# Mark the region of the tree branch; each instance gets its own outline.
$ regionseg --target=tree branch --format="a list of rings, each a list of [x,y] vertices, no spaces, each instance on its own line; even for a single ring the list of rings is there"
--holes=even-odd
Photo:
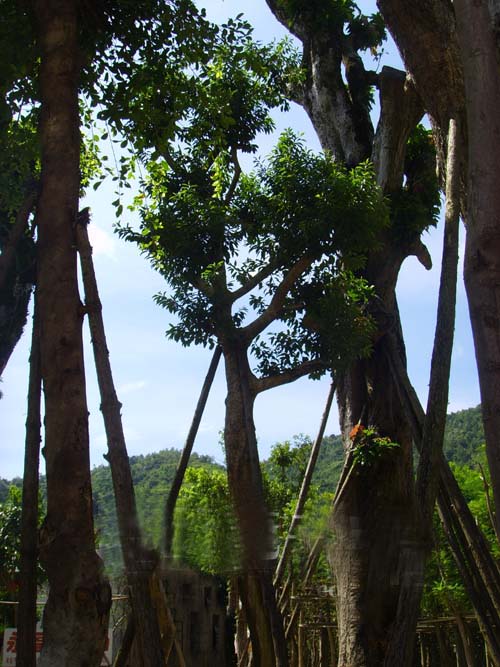
[[[300,20],[298,11],[292,19],[286,10],[280,7],[281,3],[277,0],[266,0],[268,7],[278,21],[288,30],[301,41],[306,37],[306,27],[303,21]]]
[[[16,249],[24,234],[27,228],[30,215],[36,203],[38,195],[38,184],[32,183],[29,187],[24,199],[20,207],[13,225],[12,226],[8,237],[5,243],[0,256],[0,290],[4,285],[9,271],[14,260]]]
[[[255,378],[254,383],[255,394],[264,392],[264,391],[290,383],[304,376],[320,370],[325,370],[329,367],[326,362],[320,359],[315,359],[304,362],[293,368],[273,376],[269,376],[262,378]]]
[[[236,189],[242,170],[238,159],[237,150],[235,147],[232,147],[231,154],[231,158],[235,168],[235,170],[232,181],[224,199],[224,202],[226,205],[230,203]]]
[[[230,292],[231,303],[233,303],[247,294],[255,288],[260,283],[267,278],[278,268],[279,264],[277,260],[268,262],[268,264],[251,277],[239,288],[233,292]]]
[[[242,333],[247,341],[251,341],[271,324],[276,318],[279,312],[283,306],[288,293],[297,279],[310,267],[314,260],[312,256],[305,254],[292,266],[276,290],[274,295],[269,305],[263,313],[251,323],[242,329]]]
[[[173,172],[181,176],[189,177],[189,173],[177,162],[175,160],[169,150],[166,148],[162,150],[162,154],[166,162]]]
[[[420,455],[416,481],[416,496],[425,522],[425,526],[429,531],[432,526],[432,514],[438,490],[439,478],[438,462],[442,453],[449,389],[449,382],[454,335],[459,237],[460,197],[460,139],[456,121],[450,120],[448,147],[445,224],[441,275],[436,328],[432,358],[427,409],[423,427]]]

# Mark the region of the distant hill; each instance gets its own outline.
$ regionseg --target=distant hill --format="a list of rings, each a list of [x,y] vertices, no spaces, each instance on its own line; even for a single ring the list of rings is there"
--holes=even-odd
[[[159,545],[161,541],[164,505],[176,469],[180,454],[178,450],[171,448],[155,453],[138,456],[131,456],[130,460],[140,521],[146,539],[150,544]],[[111,477],[109,466],[102,465],[92,469],[92,478],[96,524],[101,552],[109,569],[113,571],[121,562],[120,550]],[[472,466],[475,454],[484,441],[484,433],[481,419],[480,406],[450,414],[447,421],[444,449],[446,458],[458,464]],[[343,460],[343,447],[341,437],[336,434],[325,437],[318,459],[313,481],[322,491],[334,492],[342,468]],[[210,456],[193,454],[189,465],[221,468]],[[10,485],[22,486],[20,477],[10,481],[0,478],[0,503],[6,499]],[[41,488],[45,487],[45,479],[41,478]]]
[[[484,431],[481,413],[481,405],[475,407],[455,412],[448,415],[445,433],[444,444],[444,451],[446,459],[460,465],[465,465],[469,466],[473,465],[474,455],[477,451],[484,443]]]

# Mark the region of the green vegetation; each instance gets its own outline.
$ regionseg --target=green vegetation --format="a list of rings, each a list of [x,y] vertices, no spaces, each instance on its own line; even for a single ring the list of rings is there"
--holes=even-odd
[[[444,452],[447,460],[460,465],[472,466],[477,451],[485,441],[483,424],[481,414],[481,405],[475,407],[463,410],[448,415],[444,440]]]
[[[179,500],[176,515],[177,534],[173,552],[189,564],[208,572],[226,572],[235,566],[237,543],[230,507],[224,468],[208,456],[194,453]],[[482,475],[487,468],[484,464],[483,433],[479,406],[448,415],[445,439],[445,452],[473,513],[499,556],[489,518]],[[275,445],[269,458],[262,463],[267,499],[277,527],[277,537],[282,537],[288,527],[311,447],[311,439],[302,435]],[[174,476],[180,453],[177,449],[171,448],[159,452],[130,458],[139,514],[146,541],[155,546],[161,543],[164,506],[168,490]],[[324,438],[313,479],[313,485],[300,537],[308,544],[321,530],[343,465],[343,449],[341,436],[331,435]],[[93,469],[92,474],[95,512],[99,546],[109,571],[117,575],[121,567],[121,556],[110,470],[106,464]],[[424,610],[428,613],[445,612],[447,598],[466,604],[466,598],[444,537],[436,521],[438,548],[428,569]],[[0,478],[0,512],[12,503],[13,494],[20,498],[21,479],[6,480]],[[216,506],[225,508],[223,512],[214,512]],[[41,488],[46,486],[42,477]],[[16,486],[18,491],[8,490]]]
[[[22,480],[16,478],[10,485],[4,479],[0,480],[0,487],[2,491],[2,496],[0,503],[0,601],[18,601],[20,562],[21,508],[22,494],[21,490]],[[0,632],[2,622],[7,626],[13,624],[14,607],[5,606],[2,610],[3,614],[0,620]],[[46,576],[40,564],[38,564],[37,577],[39,586],[46,580]],[[43,515],[41,498],[39,504],[39,525],[41,525]],[[3,497],[4,488],[7,487],[7,494]]]
[[[130,457],[130,461],[140,522],[146,543],[159,547],[162,537],[163,515],[168,491],[174,476],[180,454],[178,450],[172,448],[151,454]],[[121,570],[121,553],[110,468],[106,464],[93,469],[92,476],[95,520],[99,546],[107,568],[113,575]],[[193,453],[190,462],[192,468],[199,467],[220,470],[223,468],[216,464],[211,457]]]

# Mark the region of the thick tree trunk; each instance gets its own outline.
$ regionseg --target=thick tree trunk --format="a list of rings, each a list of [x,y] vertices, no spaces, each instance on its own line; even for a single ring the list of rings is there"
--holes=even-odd
[[[78,34],[76,1],[40,0],[35,3],[41,56],[40,90],[41,104],[40,134],[42,162],[41,190],[36,219],[39,237],[39,255],[37,289],[40,323],[40,353],[45,402],[45,454],[47,479],[47,515],[40,533],[40,557],[48,575],[50,590],[44,613],[44,644],[39,667],[90,667],[99,665],[103,653],[111,597],[109,584],[103,574],[102,563],[95,551],[89,456],[88,425],[82,338],[82,314],[78,291],[74,227],[78,210],[80,141],[78,101]]]
[[[412,78],[433,126],[443,184],[446,159],[446,142],[450,118],[456,118],[465,137],[466,131],[463,74],[459,46],[456,33],[453,5],[449,0],[421,0],[409,3],[405,0],[377,0],[378,7],[399,49],[407,70]],[[464,155],[462,168],[465,164],[466,156]]]
[[[18,645],[17,662],[24,667],[36,667],[36,653],[35,649],[36,635],[37,568],[38,558],[38,510],[39,464],[41,433],[41,383],[39,341],[39,329],[36,305],[35,308],[31,349],[28,402],[23,483],[20,552],[20,586],[17,629],[18,627]]]
[[[224,436],[229,486],[235,509],[242,545],[243,559],[239,590],[251,636],[253,667],[286,667],[287,661],[283,624],[277,605],[272,579],[275,561],[273,550],[271,524],[264,497],[253,417],[255,393],[252,388],[251,373],[248,363],[246,346],[233,341],[222,345],[225,362],[227,387],[225,431]]]
[[[383,337],[375,348],[369,360],[356,363],[348,373],[338,378],[338,395],[341,423],[345,439],[349,443],[348,433],[356,423],[375,427],[378,433],[398,443],[399,447],[382,454],[369,465],[353,465],[352,455],[348,455],[341,486],[336,495],[332,517],[332,526],[335,536],[329,555],[337,584],[337,608],[339,628],[339,666],[372,667],[391,664],[410,665],[413,646],[413,634],[419,609],[403,608],[402,602],[415,586],[421,585],[423,573],[423,547],[417,531],[418,517],[415,511],[412,472],[412,440],[395,387],[389,379],[385,342]],[[399,628],[399,636],[392,635],[399,614],[405,614],[407,623]]]
[[[496,513],[496,534],[500,537],[500,448],[498,438],[500,430],[500,201],[498,154],[500,147],[500,59],[487,1],[457,0],[454,4],[461,47],[466,96],[467,123],[469,128],[468,157],[468,209],[464,275],[474,340],[478,369],[487,454]]]

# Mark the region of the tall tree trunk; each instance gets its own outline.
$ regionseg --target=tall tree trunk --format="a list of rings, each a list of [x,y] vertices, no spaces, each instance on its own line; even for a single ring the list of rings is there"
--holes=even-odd
[[[460,139],[456,121],[451,119],[448,137],[448,146],[445,224],[436,328],[432,356],[428,398],[423,430],[416,484],[417,498],[426,528],[430,531],[432,526],[432,519],[439,483],[439,464],[442,453],[448,403],[449,382],[454,333],[459,244],[460,194]]]
[[[496,534],[500,537],[500,446],[498,440],[500,424],[500,199],[498,153],[500,149],[500,58],[487,1],[458,0],[454,3],[463,64],[468,129],[468,209],[464,275],[474,340],[478,369],[487,454],[496,513]]]
[[[412,467],[412,435],[396,384],[391,378],[388,359],[393,350],[386,333],[392,331],[397,338],[397,353],[402,364],[406,363],[395,293],[398,272],[405,257],[413,253],[430,269],[430,257],[417,235],[404,241],[389,232],[381,235],[379,248],[370,252],[364,275],[377,292],[373,315],[379,329],[371,358],[358,362],[338,376],[337,398],[347,453],[341,488],[337,493],[331,523],[336,536],[328,555],[337,580],[337,598],[339,625],[339,666],[354,665],[410,664],[418,610],[405,608],[405,600],[422,584],[424,549],[415,503]],[[334,28],[322,28],[320,6],[312,21],[310,12],[298,10],[291,15],[278,0],[266,0],[273,12],[303,43],[303,64],[308,71],[302,88],[295,97],[308,112],[322,144],[340,160],[352,164],[371,155],[376,168],[378,183],[388,195],[401,190],[406,144],[410,133],[422,115],[422,106],[411,82],[404,73],[387,67],[377,76],[365,70],[346,31],[339,27],[335,35],[318,34]],[[350,431],[359,421],[399,444],[399,448],[383,455],[367,469],[352,465],[352,443],[349,438]],[[354,64],[357,70],[358,82],[365,91],[376,82],[380,92],[381,114],[375,136],[347,71]],[[397,626],[395,621],[403,615],[407,618],[404,626]],[[346,81],[340,74],[341,61],[346,67]],[[313,108],[310,101],[316,98],[323,103]],[[346,100],[341,109],[338,103]]]
[[[251,635],[253,667],[286,667],[287,661],[283,624],[277,605],[272,579],[274,567],[274,557],[269,514],[265,503],[253,416],[255,393],[252,387],[251,372],[248,363],[246,346],[235,342],[222,344],[225,362],[227,389],[225,430],[224,435],[229,486],[235,509],[243,550],[242,574],[238,587]]]
[[[156,667],[165,664],[167,658],[164,654],[157,612],[151,592],[152,580],[159,559],[157,553],[145,549],[140,529],[132,477],[121,418],[121,406],[115,390],[104,329],[101,306],[92,260],[92,252],[87,233],[88,211],[86,215],[80,213],[76,233],[77,243],[80,256],[86,304],[93,348],[103,416],[108,445],[108,453],[106,457],[110,464],[122,551],[133,613],[135,633],[141,648],[143,667]]]
[[[468,595],[474,608],[481,630],[493,656],[497,656],[500,664],[500,648],[498,638],[500,634],[500,572],[489,550],[485,539],[468,507],[466,502],[450,469],[442,455],[439,462],[440,474],[440,483],[438,497],[438,509],[443,526]],[[398,357],[393,353],[390,358],[393,376],[398,387],[402,402],[406,405],[407,419],[411,426],[414,440],[418,447],[422,439],[425,413],[406,374],[406,370],[401,364],[397,365]]]
[[[41,431],[41,383],[39,341],[39,330],[37,309],[35,304],[30,362],[28,409],[26,424],[25,459],[24,463],[20,550],[21,554],[20,565],[20,585],[17,627],[18,631],[18,649],[17,658],[18,664],[24,667],[36,667],[36,611],[37,589],[38,537],[38,510],[39,462]]]
[[[82,313],[77,284],[75,225],[78,208],[80,143],[78,97],[79,69],[77,3],[69,0],[37,0],[35,4],[41,59],[40,85],[41,97],[40,141],[42,170],[40,195],[36,218],[39,242],[37,291],[40,322],[40,353],[45,402],[45,454],[47,479],[47,515],[40,533],[40,557],[49,578],[49,596],[44,612],[44,644],[39,663],[40,667],[90,667],[99,665],[103,653],[111,597],[109,584],[103,574],[102,562],[95,551],[89,455],[88,421],[82,339]]]

